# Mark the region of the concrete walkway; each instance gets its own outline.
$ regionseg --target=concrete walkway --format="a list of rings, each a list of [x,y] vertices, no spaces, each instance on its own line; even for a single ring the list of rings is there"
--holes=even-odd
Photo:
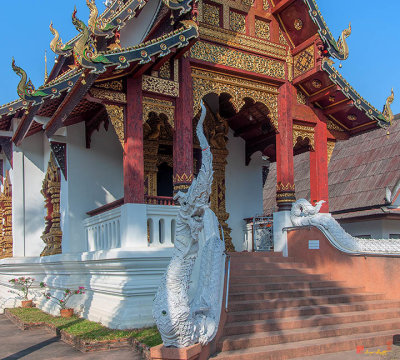
[[[0,315],[0,360],[13,360],[22,359],[37,360],[50,359],[55,360],[68,359],[103,360],[114,359],[123,360],[127,359],[132,360],[141,360],[140,356],[129,350],[117,350],[101,352],[83,353],[66,344],[48,332],[44,329],[36,329],[23,331],[19,329],[3,315]]]

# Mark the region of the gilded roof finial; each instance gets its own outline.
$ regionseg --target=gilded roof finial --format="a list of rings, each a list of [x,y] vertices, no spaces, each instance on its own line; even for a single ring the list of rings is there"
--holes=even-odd
[[[351,23],[349,23],[349,27],[348,28],[343,30],[337,42],[337,44],[340,54],[343,55],[343,60],[345,60],[348,58],[349,54],[349,49],[346,40],[351,34],[352,29],[351,28]]]
[[[391,104],[393,103],[394,99],[394,92],[392,87],[391,91],[391,95],[387,98],[383,111],[383,115],[385,118],[390,124],[391,126],[394,117],[393,113],[391,109]]]
[[[50,47],[53,52],[59,55],[64,54],[70,50],[71,46],[63,44],[59,34],[57,30],[53,27],[52,21],[49,27],[49,28],[54,37],[50,44]]]
[[[48,75],[47,62],[47,50],[45,50],[45,67],[44,82],[46,83],[48,79]]]
[[[98,10],[96,5],[95,0],[86,0],[86,3],[90,11],[90,14],[88,22],[88,26],[91,31],[94,32],[98,15]]]
[[[17,87],[17,92],[20,97],[20,98],[25,99],[25,96],[28,96],[32,94],[35,90],[33,85],[30,79],[28,81],[28,78],[26,72],[15,64],[15,60],[16,59],[12,58],[12,68],[15,73],[21,77],[21,79]]]

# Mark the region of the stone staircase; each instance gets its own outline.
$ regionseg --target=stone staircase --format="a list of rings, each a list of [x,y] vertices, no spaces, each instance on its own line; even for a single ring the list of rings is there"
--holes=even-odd
[[[356,288],[346,287],[345,283],[330,280],[327,275],[315,274],[303,264],[294,262],[293,258],[285,258],[279,253],[233,253],[231,259],[231,273],[228,312],[223,334],[217,345],[218,352],[212,359],[247,360],[291,359],[344,351],[354,350],[355,357],[357,346],[374,347],[391,343],[395,334],[400,332],[400,300],[385,300],[384,294],[366,293],[361,285]]]

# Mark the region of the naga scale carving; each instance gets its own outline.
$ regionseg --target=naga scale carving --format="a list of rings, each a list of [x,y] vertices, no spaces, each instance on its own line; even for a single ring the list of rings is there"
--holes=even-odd
[[[202,151],[202,164],[198,175],[193,181],[187,192],[178,192],[173,198],[179,202],[180,206],[176,224],[176,237],[173,256],[162,280],[153,303],[153,315],[165,346],[184,347],[192,345],[199,342],[204,345],[211,341],[216,334],[218,327],[221,307],[224,278],[224,266],[225,262],[224,245],[219,236],[218,222],[215,215],[209,208],[209,199],[213,182],[212,153],[203,132],[203,124],[207,110],[202,103],[202,114],[197,127],[197,133]],[[196,261],[200,262],[200,269],[198,277],[194,277],[193,268]],[[196,292],[193,297],[189,295],[191,281]]]
[[[53,153],[51,153],[47,171],[43,183],[41,192],[45,199],[45,208],[48,210],[45,218],[45,228],[41,237],[46,245],[40,256],[45,256],[59,254],[62,252],[61,244],[62,242],[62,233],[60,225],[60,200],[61,180],[60,171],[58,167]]]
[[[363,255],[363,254],[380,255],[394,255],[399,256],[400,252],[400,239],[366,239],[356,238],[347,233],[333,217],[331,214],[319,213],[320,208],[325,201],[323,200],[319,201],[315,207],[310,204],[306,199],[300,199],[293,204],[291,211],[291,220],[294,227],[309,226],[314,226],[323,232],[334,247],[345,253]]]

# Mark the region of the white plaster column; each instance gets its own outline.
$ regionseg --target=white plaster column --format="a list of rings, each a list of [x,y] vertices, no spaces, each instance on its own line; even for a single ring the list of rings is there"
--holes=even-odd
[[[121,221],[120,225],[121,237],[121,249],[134,248],[143,248],[147,246],[147,223],[146,204],[133,204],[129,203],[121,206]]]
[[[13,169],[10,174],[11,175],[12,191],[12,225],[13,247],[13,257],[20,257],[25,256],[25,207],[24,184],[24,154],[20,149],[13,146]]]
[[[283,256],[288,257],[287,238],[287,232],[282,230],[287,227],[291,227],[292,223],[290,217],[290,211],[282,211],[278,212],[273,212],[273,228],[274,250],[276,252],[283,252]]]

